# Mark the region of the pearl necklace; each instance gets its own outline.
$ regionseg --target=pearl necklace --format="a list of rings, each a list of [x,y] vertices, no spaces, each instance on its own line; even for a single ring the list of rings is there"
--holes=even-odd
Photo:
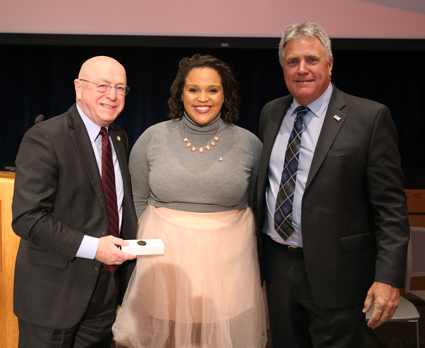
[[[214,139],[212,140],[203,147],[200,147],[198,148],[192,145],[191,142],[190,142],[186,132],[186,128],[184,124],[183,123],[184,127],[185,137],[183,140],[184,143],[185,141],[187,149],[188,148],[191,148],[191,151],[194,152],[197,150],[201,153],[203,153],[205,149],[209,151],[211,150],[211,146],[216,146],[216,142],[217,142],[220,140],[218,136],[217,136],[220,127],[218,127],[216,135],[212,138]]]

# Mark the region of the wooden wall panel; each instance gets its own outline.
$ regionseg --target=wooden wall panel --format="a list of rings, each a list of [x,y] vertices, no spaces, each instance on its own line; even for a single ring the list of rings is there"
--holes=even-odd
[[[405,190],[407,198],[407,201],[409,217],[410,226],[425,227],[425,190]],[[425,289],[425,277],[418,277],[412,279],[411,286],[411,290],[418,290]],[[410,300],[415,300],[415,298],[410,295],[406,297]]]
[[[409,215],[412,214],[424,215],[425,217],[425,190],[415,190],[409,189],[411,190],[405,190],[405,191],[407,198],[408,209]]]
[[[2,347],[15,348],[18,346],[18,328],[17,319],[13,312],[13,294],[14,272],[16,255],[19,244],[19,237],[15,235],[11,227],[12,217],[12,212],[11,208],[13,193],[15,173],[0,172],[0,246],[1,250],[0,257],[0,325],[0,341]]]

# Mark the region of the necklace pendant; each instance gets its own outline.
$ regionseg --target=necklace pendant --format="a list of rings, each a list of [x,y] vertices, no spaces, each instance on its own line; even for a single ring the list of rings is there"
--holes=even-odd
[[[191,152],[196,152],[197,149],[201,154],[202,152],[203,154],[204,150],[210,151],[211,150],[211,146],[216,146],[216,142],[217,142],[220,140],[218,136],[217,136],[220,127],[218,127],[216,135],[213,137],[213,141],[212,139],[209,144],[205,145],[204,147],[200,147],[198,148],[194,146],[193,145],[190,141],[188,136],[187,135],[186,130],[186,126],[183,124],[185,136],[183,139],[183,143],[184,142],[186,147],[191,149]]]

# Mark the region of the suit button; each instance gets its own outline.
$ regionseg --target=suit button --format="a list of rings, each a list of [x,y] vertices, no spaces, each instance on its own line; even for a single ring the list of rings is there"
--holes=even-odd
[[[99,265],[96,265],[95,268],[96,271],[99,271],[100,267]]]
[[[102,230],[102,235],[106,235],[107,233],[107,231],[106,230]]]

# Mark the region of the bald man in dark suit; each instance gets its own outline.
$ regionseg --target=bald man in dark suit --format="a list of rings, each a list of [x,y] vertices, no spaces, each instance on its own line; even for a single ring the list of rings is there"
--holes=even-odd
[[[113,122],[123,109],[128,90],[125,69],[119,62],[109,57],[94,57],[83,63],[78,77],[75,81],[76,103],[65,113],[36,125],[27,132],[22,141],[16,161],[17,167],[13,205],[13,229],[21,240],[16,262],[14,292],[14,310],[19,322],[19,347],[49,348],[58,347],[110,347],[112,338],[111,326],[114,321],[118,298],[122,296],[134,265],[135,256],[121,251],[118,247],[129,244],[123,239],[135,239],[137,220],[133,203],[129,171],[127,166],[128,156],[128,140],[125,132]],[[103,137],[109,139],[111,159],[110,173],[115,200],[111,205],[107,204],[102,177],[106,175],[102,164],[105,160],[103,152]],[[115,222],[109,213],[111,206],[114,211]],[[117,231],[116,235],[111,235],[112,224]]]

